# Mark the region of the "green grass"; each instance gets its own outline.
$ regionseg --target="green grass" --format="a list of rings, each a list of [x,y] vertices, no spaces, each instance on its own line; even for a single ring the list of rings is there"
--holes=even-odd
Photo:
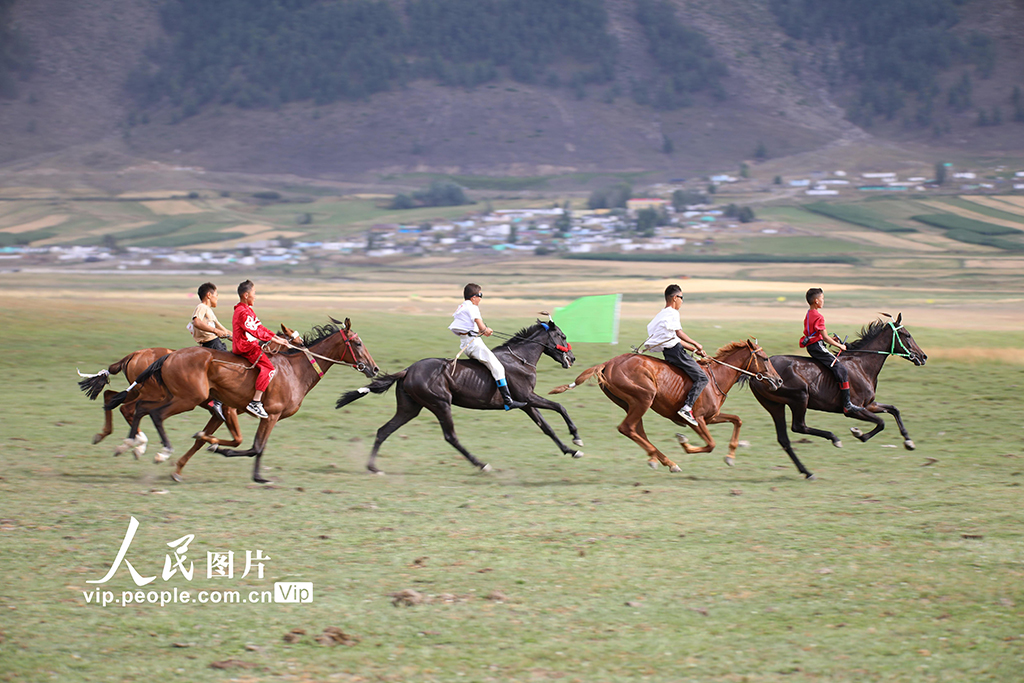
[[[888,233],[917,232],[913,228],[902,226],[880,219],[870,211],[867,207],[859,205],[832,204],[824,202],[818,202],[811,204],[803,205],[803,209],[857,225]]]
[[[560,678],[587,681],[981,680],[1016,681],[1023,666],[1020,505],[1023,471],[1018,398],[1024,367],[932,359],[923,369],[893,358],[881,373],[879,397],[900,407],[919,451],[903,451],[894,423],[867,445],[847,438],[841,451],[818,439],[795,446],[819,482],[804,482],[775,443],[770,420],[745,389],[736,389],[725,406],[745,419],[736,469],[721,464],[729,429],[712,427],[720,446],[711,456],[683,456],[672,440],[676,427],[655,416],[646,422],[648,435],[684,468],[680,476],[649,470],[639,449],[614,430],[623,413],[589,383],[561,396],[587,441],[583,460],[563,457],[524,415],[454,411],[461,441],[498,470],[479,474],[442,440],[434,418],[424,413],[385,443],[380,463],[389,476],[371,477],[362,470],[375,431],[394,411],[394,394],[367,397],[341,411],[332,409],[336,396],[367,381],[347,368],[334,368],[308,396],[299,413],[276,426],[263,463],[275,485],[251,486],[249,460],[196,454],[179,486],[168,479],[169,467],[108,455],[114,439],[90,446],[101,413],[76,388],[75,367],[92,373],[138,346],[188,344],[183,322],[192,304],[106,300],[81,291],[74,299],[5,299],[0,324],[28,332],[7,339],[0,366],[9,390],[0,395],[1,499],[0,680],[248,680],[527,681]],[[87,605],[82,594],[108,569],[132,514],[142,523],[127,557],[157,588],[271,590],[274,581],[313,581],[315,601],[306,605]],[[354,325],[381,366],[393,371],[422,356],[454,354],[446,318],[353,315]],[[798,326],[751,322],[687,324],[687,331],[710,348],[755,333],[770,353],[794,353]],[[1007,340],[983,333],[921,329],[906,321],[925,351],[968,346],[999,348]],[[538,366],[540,390],[567,382],[584,368],[627,349],[578,343],[578,367],[566,372],[545,358]],[[264,321],[305,329],[327,316],[315,303],[275,307],[256,304]],[[193,581],[159,576],[170,541],[195,533],[188,555],[196,571]],[[209,550],[235,550],[236,579],[206,579],[205,555]],[[190,413],[167,421],[179,454],[204,418]],[[408,588],[457,600],[396,608],[388,594]],[[246,549],[269,554],[265,579],[239,579]],[[312,637],[332,625],[360,638],[352,647],[316,645]],[[850,420],[811,412],[811,424],[845,433]],[[136,588],[123,567],[106,586],[118,592]],[[643,320],[626,320],[621,339],[643,339]],[[253,668],[219,671],[209,664],[233,659]],[[487,320],[497,330],[515,330],[526,320]],[[281,640],[296,627],[308,632],[297,644]],[[245,441],[252,439],[255,421],[242,418]],[[32,312],[47,309],[46,328]],[[565,426],[548,416],[563,439]],[[485,598],[500,590],[506,601]]]
[[[226,241],[244,238],[248,235],[243,232],[204,231],[184,234],[169,235],[136,242],[132,246],[145,247],[180,247]]]
[[[0,247],[4,247],[18,245],[27,245],[34,241],[48,239],[56,236],[57,232],[54,228],[43,229],[17,233],[4,233],[0,232]]]
[[[959,197],[942,197],[941,202],[969,210],[975,213],[1002,220],[1016,222],[1024,224],[1024,216],[973,202]]]
[[[741,254],[642,253],[628,253],[601,252],[597,253],[577,253],[565,254],[561,258],[579,260],[654,262],[731,263],[839,263],[854,264],[859,262],[858,258],[852,256],[834,255],[811,256],[805,255]]]
[[[119,240],[140,240],[145,238],[162,237],[171,235],[197,223],[197,218],[167,218],[152,224],[129,230],[113,233],[113,237]]]
[[[959,229],[955,229],[946,231],[946,236],[952,239],[971,244],[975,244],[993,247],[1009,251],[1024,251],[1024,243],[983,235],[971,230]]]
[[[969,231],[988,236],[1013,235],[1020,235],[1022,231],[1009,227],[992,224],[952,214],[931,214],[929,215],[917,215],[912,217],[913,220],[930,225],[948,230],[956,230]]]

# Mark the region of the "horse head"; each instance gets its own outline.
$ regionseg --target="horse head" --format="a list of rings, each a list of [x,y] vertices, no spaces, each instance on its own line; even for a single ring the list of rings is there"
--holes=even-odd
[[[339,327],[337,334],[342,338],[337,346],[341,348],[340,355],[340,361],[350,363],[367,377],[372,378],[379,374],[379,368],[358,335],[351,330],[351,321],[347,316],[343,322],[329,316],[330,321]]]
[[[893,345],[894,350],[898,350],[900,355],[904,355],[916,366],[922,366],[926,364],[927,356],[915,341],[910,333],[902,324],[902,313],[898,313],[896,320],[891,326],[893,327],[895,336]]]
[[[754,379],[760,381],[767,383],[771,391],[776,391],[781,388],[783,384],[783,380],[772,365],[771,360],[755,340],[747,339],[746,344],[747,348],[751,355],[751,367],[747,369],[755,373]]]
[[[544,353],[558,362],[566,369],[570,368],[576,360],[569,343],[563,331],[555,324],[553,320],[545,321],[538,319],[537,323],[546,331],[548,339],[544,346]]]

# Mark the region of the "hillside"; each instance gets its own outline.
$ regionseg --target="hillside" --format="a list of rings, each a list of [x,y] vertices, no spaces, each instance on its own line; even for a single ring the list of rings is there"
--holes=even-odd
[[[336,96],[310,97],[297,85],[277,102],[231,99],[221,86],[239,73],[196,68],[172,74],[176,80],[150,81],[152,96],[144,104],[127,86],[133,74],[160,73],[160,55],[172,42],[157,3],[141,0],[84,0],[70,5],[56,0],[5,0],[10,27],[28,47],[32,65],[17,72],[12,91],[0,103],[0,163],[57,153],[89,166],[121,167],[143,159],[213,170],[371,180],[390,173],[427,172],[520,175],[608,171],[653,170],[676,176],[735,166],[760,150],[770,159],[870,138],[976,153],[1024,150],[1024,124],[1013,122],[1012,92],[1024,72],[1024,1],[978,0],[958,4],[959,22],[944,32],[958,37],[958,45],[988,47],[954,54],[947,68],[937,70],[929,101],[910,89],[894,95],[886,82],[875,101],[860,80],[835,76],[842,45],[837,39],[794,38],[794,25],[781,20],[778,0],[676,0],[674,18],[681,41],[704,41],[725,75],[714,81],[706,69],[700,73],[712,86],[684,89],[690,74],[675,71],[673,49],[654,50],[650,31],[638,19],[637,0],[606,0],[604,23],[595,18],[593,34],[612,37],[615,47],[585,51],[585,40],[575,37],[576,51],[532,50],[532,61],[502,63],[502,53],[489,53],[485,62],[469,62],[421,37],[405,64],[420,65],[346,96],[345,79],[331,81]],[[215,97],[188,99],[202,88],[188,83],[189,74],[200,75]],[[970,80],[966,101],[945,102],[965,76]],[[425,50],[440,50],[444,63],[426,68]],[[922,109],[936,113],[926,126],[912,123]],[[296,74],[328,71],[299,63]],[[538,46],[557,42],[540,32]],[[883,113],[865,115],[864,101]],[[420,1],[419,6],[445,7],[445,3]],[[895,96],[902,97],[903,109],[893,110]]]

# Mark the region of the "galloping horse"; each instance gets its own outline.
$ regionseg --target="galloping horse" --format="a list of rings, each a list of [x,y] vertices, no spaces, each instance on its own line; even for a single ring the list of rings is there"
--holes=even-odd
[[[841,356],[849,374],[851,401],[858,409],[845,414],[848,417],[874,423],[876,427],[866,434],[854,426],[850,432],[861,441],[865,442],[884,429],[884,422],[876,413],[888,413],[894,416],[907,450],[914,450],[915,446],[903,424],[899,410],[895,406],[874,402],[878,376],[888,356],[903,357],[920,367],[926,363],[927,357],[903,325],[901,313],[894,321],[876,320],[860,330],[860,338],[848,344]],[[815,360],[805,356],[780,355],[770,357],[783,380],[783,387],[769,394],[761,386],[750,384],[754,396],[771,415],[775,424],[778,443],[783,447],[800,472],[808,479],[815,478],[798,459],[790,444],[785,423],[785,406],[789,406],[792,416],[792,431],[829,439],[837,448],[843,445],[833,432],[808,427],[805,421],[807,409],[843,414],[838,386],[832,373]]]
[[[651,409],[678,425],[691,427],[705,442],[705,447],[692,446],[684,434],[677,434],[677,439],[687,454],[712,452],[716,445],[706,425],[730,422],[734,427],[725,464],[733,466],[739,431],[742,423],[739,416],[719,413],[729,391],[736,382],[754,378],[758,384],[768,384],[771,391],[782,382],[763,350],[753,340],[729,343],[717,351],[713,358],[701,361],[711,381],[694,406],[692,413],[699,423],[695,426],[689,425],[677,414],[691,386],[691,380],[680,370],[660,359],[639,354],[623,354],[586,370],[571,384],[557,387],[549,393],[561,393],[576,387],[596,375],[600,387],[609,399],[626,411],[627,415],[617,430],[638,444],[648,454],[648,464],[656,470],[659,463],[668,467],[670,472],[681,472],[680,468],[648,440],[642,422],[644,414]]]
[[[503,403],[489,370],[479,361],[426,358],[416,362],[400,372],[378,378],[369,385],[342,395],[335,406],[340,408],[370,393],[382,394],[395,384],[397,407],[395,415],[379,429],[366,467],[372,473],[383,474],[374,464],[383,441],[426,408],[438,419],[446,441],[483,472],[491,469],[489,465],[481,462],[462,446],[455,433],[451,405],[480,410],[503,410]],[[565,446],[540,414],[538,408],[557,411],[565,421],[576,446],[583,446],[577,430],[564,406],[534,393],[536,382],[536,364],[542,355],[548,355],[567,369],[576,361],[563,332],[552,322],[538,322],[519,331],[508,341],[494,349],[494,353],[505,368],[508,387],[513,398],[527,403],[522,409],[563,452],[579,459],[584,453]]]
[[[277,354],[271,357],[277,372],[262,400],[269,416],[260,420],[252,448],[244,450],[224,450],[202,431],[194,435],[197,444],[210,443],[208,449],[227,457],[256,457],[252,480],[266,484],[259,471],[261,458],[272,430],[279,420],[289,417],[298,411],[305,396],[334,364],[349,365],[371,378],[377,374],[378,368],[357,334],[352,332],[349,318],[342,323],[332,318],[332,324],[315,327],[305,338],[306,348]],[[236,410],[244,409],[254,393],[256,374],[246,362],[233,354],[196,347],[190,347],[173,352],[152,364],[137,380],[141,384],[151,379],[165,386],[170,398],[160,402],[139,401],[136,412],[136,421],[128,438],[134,438],[138,422],[145,414],[151,414],[167,452],[172,449],[163,427],[163,419],[193,409],[211,397]],[[178,459],[172,478],[181,482],[181,472],[195,448]],[[316,359],[331,363],[322,370]]]

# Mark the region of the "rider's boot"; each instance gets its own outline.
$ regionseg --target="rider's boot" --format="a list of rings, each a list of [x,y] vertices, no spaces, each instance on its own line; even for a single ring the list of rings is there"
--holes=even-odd
[[[497,385],[502,396],[504,404],[504,408],[506,411],[518,408],[522,408],[527,406],[527,403],[514,400],[510,393],[506,380],[502,379],[497,380]]]
[[[850,397],[850,390],[847,385],[846,389],[841,387],[840,392],[841,402],[843,405],[843,412],[848,413],[857,409],[852,403]]]

